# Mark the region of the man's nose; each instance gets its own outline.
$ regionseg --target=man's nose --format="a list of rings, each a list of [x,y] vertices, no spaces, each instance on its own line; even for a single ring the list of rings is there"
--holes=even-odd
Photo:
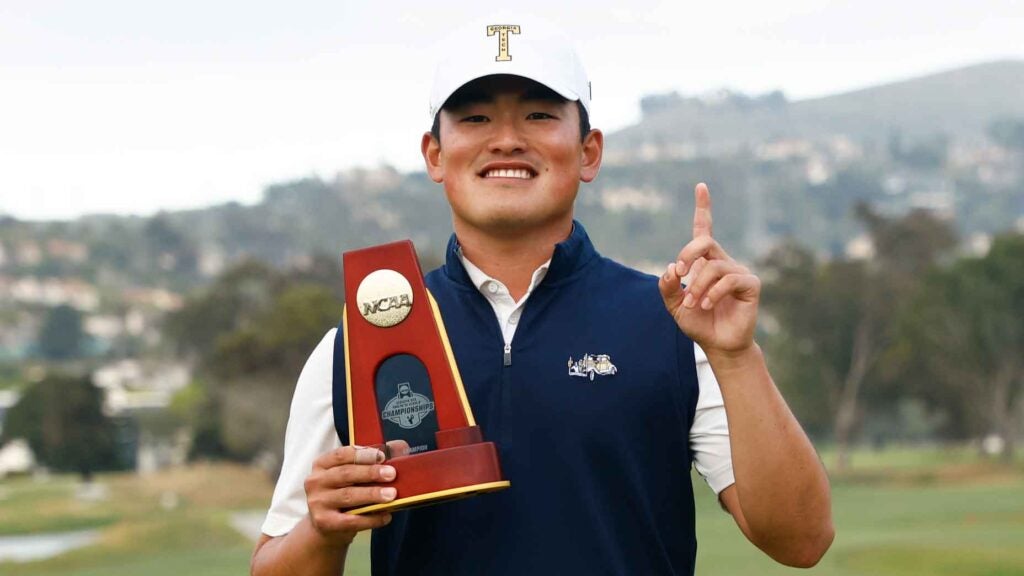
[[[525,151],[527,145],[519,128],[513,120],[501,120],[493,122],[494,132],[490,144],[491,152],[507,154],[517,153]]]

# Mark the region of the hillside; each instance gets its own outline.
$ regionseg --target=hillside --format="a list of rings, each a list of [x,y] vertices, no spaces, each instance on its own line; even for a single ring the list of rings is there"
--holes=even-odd
[[[686,143],[693,147],[697,155],[712,155],[763,141],[796,138],[813,138],[839,133],[867,145],[884,145],[894,133],[911,140],[930,138],[940,134],[976,143],[994,118],[1024,116],[1024,61],[1012,60],[980,64],[903,81],[815,99],[788,101],[778,92],[757,99],[724,92],[709,98],[690,98],[669,94],[645,99],[643,118],[638,124],[616,133],[607,139],[612,158],[653,141],[665,145]]]
[[[783,238],[792,237],[826,255],[842,255],[863,230],[851,213],[856,202],[868,202],[889,215],[923,207],[952,219],[966,239],[1024,225],[1024,89],[1024,60],[984,64],[823,98],[789,103],[780,92],[757,97],[725,92],[712,99],[666,94],[643,98],[644,118],[638,125],[608,135],[604,169],[596,182],[582,187],[576,211],[600,249],[608,255],[648,269],[677,251],[691,213],[693,184],[708,181],[716,203],[716,235],[736,256],[753,262]],[[257,205],[227,204],[148,217],[90,216],[67,222],[24,222],[0,217],[0,300],[21,290],[17,278],[77,278],[115,294],[125,286],[157,286],[184,293],[242,258],[254,257],[278,267],[306,266],[316,254],[334,258],[344,250],[404,238],[413,238],[423,258],[436,263],[451,230],[443,192],[421,172],[404,173],[382,168],[349,170],[329,180],[313,178],[270,185]],[[994,142],[986,129],[997,117],[1007,123],[1012,139]],[[43,295],[46,287],[29,287]]]

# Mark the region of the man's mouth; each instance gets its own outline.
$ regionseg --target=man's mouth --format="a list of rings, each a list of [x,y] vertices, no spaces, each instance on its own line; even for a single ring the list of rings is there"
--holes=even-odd
[[[523,168],[516,168],[512,169],[493,169],[483,172],[481,176],[484,178],[505,178],[522,179],[526,180],[534,177],[534,174],[531,170]]]

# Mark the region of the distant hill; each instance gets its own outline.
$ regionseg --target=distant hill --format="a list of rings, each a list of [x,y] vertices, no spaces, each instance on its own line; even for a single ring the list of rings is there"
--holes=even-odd
[[[646,143],[688,143],[697,147],[698,152],[710,155],[745,144],[788,138],[810,138],[839,133],[862,143],[884,144],[893,134],[909,139],[934,137],[939,134],[955,135],[958,140],[971,142],[980,139],[989,123],[1000,117],[1024,117],[1024,60],[1010,60],[980,64],[903,81],[815,99],[788,101],[779,93],[753,98],[726,92],[712,98],[694,98],[671,94],[645,98],[642,104],[643,118],[638,124],[615,133],[608,140],[609,151],[614,158],[616,152],[633,149]]]
[[[644,97],[642,122],[607,137],[606,163],[598,180],[581,188],[576,212],[599,247],[610,256],[649,269],[677,252],[692,214],[693,185],[701,180],[711,184],[716,206],[716,236],[738,257],[753,261],[783,238],[793,238],[828,256],[842,255],[863,229],[851,210],[857,202],[869,203],[889,215],[924,207],[952,220],[967,240],[1024,225],[1024,60],[984,64],[828,97],[789,102],[780,91],[756,97],[728,92],[701,98],[667,94]],[[438,263],[452,226],[443,191],[422,172],[402,173],[387,167],[373,170],[354,169],[327,180],[311,178],[268,186],[260,203],[249,205],[231,203],[188,211],[164,212],[151,217],[90,216],[69,222],[25,222],[0,217],[0,283],[4,276],[79,277],[111,289],[126,285],[162,286],[183,292],[210,279],[232,263],[251,256],[285,269],[308,266],[317,253],[336,260],[343,250],[411,237],[425,260]],[[1002,145],[986,135],[988,125],[1003,118],[1008,136]]]

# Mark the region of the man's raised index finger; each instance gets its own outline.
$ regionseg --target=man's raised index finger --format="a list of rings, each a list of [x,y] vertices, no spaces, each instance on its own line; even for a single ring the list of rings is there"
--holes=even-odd
[[[702,182],[695,187],[695,207],[693,223],[693,237],[697,238],[701,236],[712,236],[712,216],[710,195],[706,184]]]

